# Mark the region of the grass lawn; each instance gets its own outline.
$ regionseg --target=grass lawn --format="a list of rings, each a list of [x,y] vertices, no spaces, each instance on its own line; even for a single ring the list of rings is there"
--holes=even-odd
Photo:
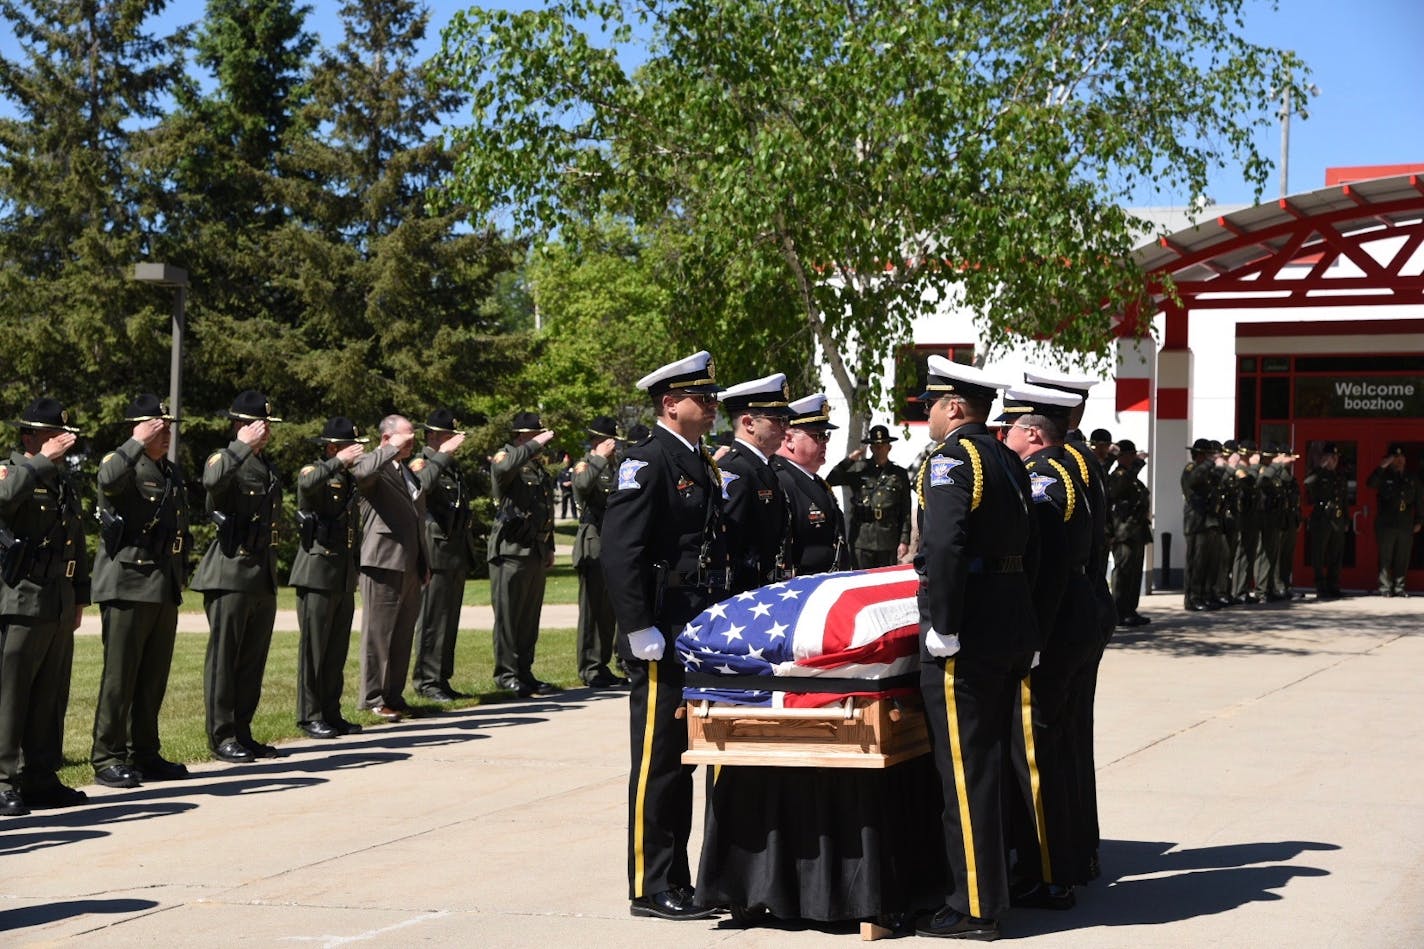
[[[548,604],[578,604],[578,577],[565,555],[561,556],[547,575],[546,589],[544,602]],[[467,582],[463,602],[467,606],[490,604],[490,582],[485,579],[472,579]],[[277,609],[287,611],[296,610],[296,593],[294,587],[279,587],[277,599]],[[183,612],[199,613],[203,611],[203,595],[189,591],[180,608]],[[359,610],[361,604],[359,590],[356,597],[356,605]]]
[[[203,671],[207,635],[178,634],[160,725],[163,755],[171,760],[189,762],[210,760],[204,726]],[[93,772],[89,762],[94,714],[103,662],[101,637],[95,636],[76,636],[70,700],[65,723],[65,764],[60,773],[61,780],[72,787],[93,784]],[[295,725],[297,632],[279,632],[274,635],[264,678],[262,699],[251,728],[257,740],[269,743],[306,736]],[[406,698],[415,710],[470,707],[508,696],[492,689],[492,640],[489,631],[462,630],[457,641],[454,687],[477,697],[444,705],[426,702],[407,687]],[[568,687],[578,685],[574,629],[548,629],[541,631],[534,672],[538,678]],[[375,724],[383,721],[354,707],[358,695],[359,629],[352,634],[342,712],[349,720],[362,724]]]

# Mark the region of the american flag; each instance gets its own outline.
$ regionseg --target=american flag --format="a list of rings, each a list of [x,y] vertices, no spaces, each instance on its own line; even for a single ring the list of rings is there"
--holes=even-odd
[[[812,707],[834,703],[848,695],[898,694],[910,690],[902,685],[883,689],[877,682],[912,673],[918,668],[918,577],[911,565],[798,577],[752,590],[715,604],[694,618],[679,634],[675,648],[688,672],[727,677],[726,687],[688,686],[683,698],[772,707]],[[829,677],[865,680],[864,691],[796,694],[774,689],[738,687],[734,679],[745,676],[778,677]]]

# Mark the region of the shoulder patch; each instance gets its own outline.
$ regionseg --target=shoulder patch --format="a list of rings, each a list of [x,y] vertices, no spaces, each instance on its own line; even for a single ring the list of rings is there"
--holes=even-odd
[[[301,468],[299,472],[299,476],[304,476],[316,469],[316,466],[310,464]]]
[[[507,452],[502,449],[495,453],[492,460],[495,464],[501,462],[508,456]]]
[[[428,461],[424,458],[415,458],[409,462],[409,467],[412,472],[420,472],[426,465]]]
[[[213,466],[217,464],[221,457],[221,452],[216,452],[208,457],[206,464],[208,466]]]
[[[8,477],[9,467],[7,466],[0,466],[0,480],[4,480]]]
[[[114,451],[110,451],[103,456],[101,460],[101,464],[104,464],[110,461],[118,453]]]
[[[637,480],[637,473],[650,463],[635,459],[627,459],[621,463],[619,468],[617,489],[639,489],[642,487]]]
[[[724,500],[729,500],[728,489],[733,482],[741,477],[740,475],[721,469],[722,491],[722,496]]]
[[[955,483],[951,475],[953,469],[964,464],[962,460],[944,456],[935,456],[930,459],[930,486],[938,486],[951,485]]]
[[[575,466],[573,470],[575,474],[580,474],[587,470],[589,466],[587,462],[583,461],[579,461]]]
[[[1030,475],[1030,480],[1032,492],[1032,499],[1035,503],[1042,502],[1049,500],[1047,493],[1048,486],[1055,483],[1055,479],[1042,473],[1032,472]]]

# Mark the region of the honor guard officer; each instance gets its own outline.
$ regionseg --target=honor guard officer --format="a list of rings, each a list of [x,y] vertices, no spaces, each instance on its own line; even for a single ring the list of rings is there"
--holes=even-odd
[[[861,444],[870,446],[871,459],[864,458],[864,449],[858,449],[832,468],[825,481],[832,486],[849,486],[852,492],[852,518],[850,527],[854,567],[862,569],[895,565],[904,558],[909,548],[911,525],[911,491],[909,477],[905,469],[889,460],[890,444],[898,439],[890,435],[886,425],[874,425]]]
[[[600,689],[626,685],[627,681],[609,669],[616,630],[614,614],[601,564],[601,531],[609,493],[613,490],[617,448],[622,439],[618,436],[616,420],[610,416],[599,416],[591,421],[587,429],[591,439],[590,451],[572,468],[572,485],[580,521],[572,549],[572,564],[579,578],[578,651],[579,676],[586,685]]]
[[[1215,584],[1218,573],[1221,523],[1217,502],[1216,457],[1209,439],[1199,438],[1187,450],[1191,452],[1191,460],[1186,464],[1180,479],[1184,499],[1183,528],[1186,539],[1185,566],[1185,608],[1192,611],[1212,610],[1218,607]]]
[[[408,463],[426,495],[425,529],[431,558],[431,578],[423,590],[419,623],[419,641],[413,678],[417,694],[427,699],[444,702],[470,696],[451,687],[455,650],[466,580],[477,558],[471,526],[471,509],[464,473],[455,455],[466,439],[460,423],[449,408],[440,408],[431,413],[424,426],[426,444],[421,455]]]
[[[208,456],[203,474],[207,510],[218,531],[194,574],[191,588],[204,594],[204,607],[211,627],[204,672],[207,735],[216,758],[233,763],[249,762],[258,757],[278,757],[275,747],[255,741],[250,727],[257,708],[275,619],[277,579],[276,561],[277,517],[281,507],[281,486],[276,470],[262,453],[270,438],[272,424],[279,422],[264,394],[248,389],[237,395],[229,412],[234,437],[227,447]]]
[[[917,927],[922,935],[993,940],[999,933],[997,918],[1010,904],[1003,812],[1003,778],[1010,752],[1013,712],[1039,636],[1033,596],[1037,546],[1029,477],[1019,458],[987,430],[985,422],[1000,384],[978,369],[929,356],[927,391],[920,397],[929,407],[929,434],[938,444],[918,472],[916,486],[921,506],[921,549],[914,562],[920,576],[921,684],[932,747],[944,797],[942,826],[951,879],[944,881],[945,905]]]
[[[783,579],[788,573],[784,544],[788,529],[789,503],[771,461],[785,439],[790,412],[785,374],[778,373],[729,387],[720,394],[721,405],[732,424],[734,440],[727,452],[718,459],[727,550],[731,571],[731,593],[740,593]]]
[[[1084,734],[1074,712],[1081,700],[1080,691],[1092,686],[1092,669],[1100,652],[1094,589],[1088,574],[1093,547],[1093,527],[1080,470],[1063,446],[1070,411],[1082,401],[1077,394],[1025,384],[1004,392],[1004,444],[1022,459],[1029,474],[1041,554],[1034,587],[1041,662],[1028,675],[1014,720],[1014,765],[1020,781],[1019,806],[1011,809],[1011,840],[1017,848],[1013,905],[1066,910],[1074,905],[1073,887],[1087,882],[1092,848],[1085,849],[1081,826],[1078,762],[1092,733]]]
[[[1311,541],[1311,556],[1317,599],[1327,600],[1341,597],[1340,572],[1344,549],[1344,539],[1348,523],[1346,515],[1347,507],[1348,482],[1344,473],[1339,470],[1340,455],[1335,442],[1326,442],[1322,446],[1318,464],[1305,479],[1304,484],[1312,505],[1309,521]]]
[[[1236,450],[1228,460],[1236,510],[1237,531],[1230,570],[1230,585],[1227,589],[1232,603],[1256,603],[1261,601],[1262,594],[1258,593],[1254,575],[1260,536],[1260,507],[1258,483],[1262,457],[1252,439],[1241,439],[1236,445]]]
[[[1407,462],[1404,445],[1391,444],[1383,461],[1368,477],[1367,486],[1377,492],[1378,510],[1375,526],[1379,568],[1379,594],[1386,597],[1407,596],[1405,585],[1414,536],[1420,531],[1424,518],[1420,508],[1420,484],[1416,477],[1406,471]]]
[[[3,656],[0,660],[0,816],[24,816],[31,807],[64,807],[86,802],[86,793],[60,784],[56,773],[63,763],[62,742],[73,655],[73,635],[91,595],[80,500],[64,470],[63,457],[75,442],[78,429],[68,426],[68,414],[57,400],[42,397],[31,403],[18,421],[21,445],[0,468],[0,640]]]
[[[494,529],[489,533],[487,557],[491,567],[491,596],[494,613],[494,680],[499,687],[515,692],[521,698],[560,691],[557,686],[534,678],[532,671],[547,573],[554,560],[553,521],[554,504],[553,481],[544,466],[542,451],[555,434],[544,429],[536,412],[519,412],[512,421],[513,440],[493,455],[491,470],[496,511]]]
[[[603,523],[602,563],[619,628],[618,653],[626,660],[630,676],[630,733],[632,757],[628,791],[629,813],[628,870],[632,915],[678,920],[704,918],[714,911],[696,906],[687,854],[692,816],[692,767],[680,763],[687,746],[687,728],[675,715],[683,702],[684,667],[672,646],[680,629],[713,601],[726,597],[727,563],[722,539],[720,473],[699,440],[711,430],[718,407],[711,355],[704,351],[651,372],[636,384],[652,397],[657,421],[650,437],[629,447],[620,465]]]
[[[1133,441],[1124,439],[1119,442],[1116,466],[1107,478],[1107,498],[1109,506],[1109,524],[1113,557],[1112,588],[1119,626],[1138,626],[1151,622],[1137,611],[1143,574],[1145,546],[1151,539],[1150,491],[1138,476],[1145,463],[1145,453],[1139,454]]]
[[[358,494],[355,478],[349,470],[363,455],[369,438],[361,437],[353,422],[345,416],[331,417],[315,441],[324,446],[324,457],[299,469],[297,519],[299,538],[289,582],[296,589],[298,622],[300,631],[297,676],[297,724],[311,738],[326,739],[360,731],[360,726],[343,719],[340,706],[354,613],[354,598],[358,576],[356,535]]]
[[[786,435],[778,452],[771,462],[787,499],[790,511],[785,561],[796,576],[848,569],[850,565],[842,513],[830,488],[817,472],[824,464],[831,429],[838,428],[829,422],[829,404],[824,395],[817,393],[791,403]]]
[[[189,545],[187,492],[182,470],[167,458],[173,427],[178,421],[155,394],[141,394],[129,404],[124,421],[133,424],[131,437],[102,459],[98,474],[100,535],[93,577],[93,599],[100,604],[103,627],[104,664],[95,715],[91,760],[98,784],[128,789],[146,781],[186,778],[186,766],[161,758],[158,718],[168,682]]]

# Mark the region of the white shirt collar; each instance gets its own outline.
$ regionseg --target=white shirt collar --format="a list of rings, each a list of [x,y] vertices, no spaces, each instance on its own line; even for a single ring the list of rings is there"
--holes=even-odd
[[[735,438],[736,442],[753,453],[764,463],[768,463],[768,457],[755,445],[740,438]]]
[[[666,426],[661,420],[657,420],[656,425],[673,435],[688,448],[689,451],[695,454],[700,454],[697,448],[693,446],[690,442],[677,432]]]

